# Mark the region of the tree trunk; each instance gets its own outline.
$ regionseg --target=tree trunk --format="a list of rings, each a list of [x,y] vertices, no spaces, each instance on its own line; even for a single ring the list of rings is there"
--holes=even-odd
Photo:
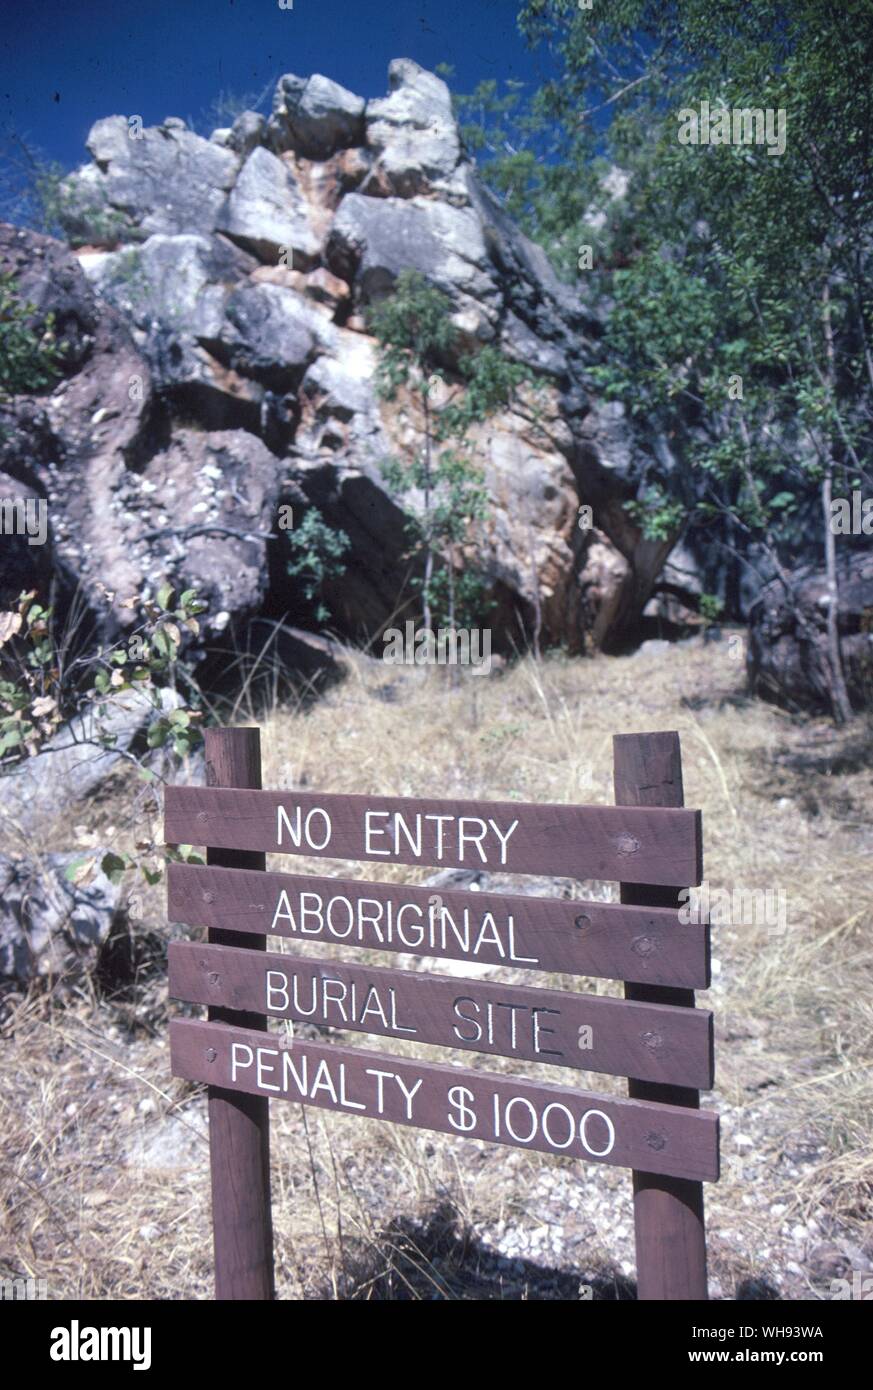
[[[831,527],[831,503],[833,488],[833,466],[830,462],[822,486],[822,502],[824,526],[825,558],[828,603],[827,612],[827,656],[831,677],[830,684],[834,719],[839,725],[851,720],[852,710],[843,672],[839,641],[839,593],[837,576],[835,535]]]
[[[822,497],[825,561],[828,599],[827,622],[827,657],[831,675],[831,693],[834,720],[839,724],[850,722],[852,710],[844,675],[839,642],[839,595],[836,560],[835,534],[832,528],[831,502],[833,493],[834,462],[831,437],[829,432],[826,439],[827,467],[822,486]],[[836,388],[834,350],[829,278],[825,277],[822,295],[822,320],[826,352],[827,385],[832,404]]]
[[[527,538],[531,571],[534,608],[533,648],[535,660],[539,661],[541,657],[540,643],[542,627],[542,607],[539,577],[536,562],[535,545],[531,526],[529,521],[527,527]]]
[[[454,567],[455,549],[454,542],[450,540],[448,551],[448,623],[450,632],[455,633],[455,586]],[[458,685],[459,673],[455,664],[449,664],[449,687],[455,689]],[[453,650],[457,650],[457,644],[453,642]]]
[[[431,541],[431,432],[428,387],[425,383],[423,399],[425,426],[425,476],[424,499],[425,525],[424,549],[425,553],[425,566],[423,592],[423,618],[425,630],[432,630],[430,597],[433,569],[433,555]]]

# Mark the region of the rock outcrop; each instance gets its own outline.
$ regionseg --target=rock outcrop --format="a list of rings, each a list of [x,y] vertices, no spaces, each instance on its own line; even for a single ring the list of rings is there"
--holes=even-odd
[[[29,847],[38,842],[40,830],[68,819],[77,803],[98,789],[118,767],[139,734],[161,714],[177,706],[179,697],[167,687],[156,692],[154,703],[145,693],[133,688],[103,700],[101,715],[93,705],[58,729],[38,754],[25,759],[3,778],[3,794],[0,803],[0,829],[4,842],[20,843]]]
[[[829,711],[827,643],[827,615],[828,595],[826,577],[821,571],[792,576],[794,595],[788,595],[782,582],[774,579],[764,586],[751,608],[747,665],[750,688],[755,693],[792,709],[816,712]],[[848,692],[854,707],[861,708],[873,702],[873,556],[861,550],[853,550],[838,556],[839,626],[841,654]]]
[[[80,854],[46,854],[37,859],[0,855],[0,979],[11,980],[24,986],[38,979],[71,982],[92,974],[119,912],[119,889],[96,867],[87,884],[74,885],[65,877],[69,867],[84,857]],[[103,852],[96,850],[90,852],[99,861]]]
[[[281,78],[269,120],[249,111],[207,141],[175,117],[145,131],[122,115],[98,121],[87,142],[93,162],[65,180],[63,203],[74,255],[54,241],[7,227],[0,231],[0,268],[12,270],[41,315],[53,308],[69,345],[64,378],[53,392],[6,407],[12,435],[0,447],[0,469],[49,500],[51,561],[69,587],[80,586],[105,636],[132,619],[103,596],[145,592],[164,576],[206,590],[221,629],[242,627],[256,614],[307,621],[300,581],[287,578],[287,537],[275,528],[277,508],[291,502],[298,520],[310,505],[351,541],[345,575],[324,584],[333,624],[352,640],[376,635],[410,596],[402,507],[382,478],[384,457],[416,448],[421,424],[411,397],[385,402],[374,391],[375,346],[365,329],[365,311],[407,267],[418,270],[452,299],[459,355],[489,342],[534,371],[541,389],[535,413],[526,401],[476,430],[468,441],[485,473],[491,500],[480,556],[494,600],[488,617],[496,646],[518,643],[524,632],[577,651],[589,640],[615,645],[637,622],[667,550],[644,539],[621,505],[634,494],[645,464],[616,406],[603,407],[590,390],[589,371],[598,354],[599,322],[482,185],[463,148],[445,83],[407,59],[390,64],[388,96],[367,102],[322,76]],[[596,534],[577,529],[579,503],[593,505]],[[457,361],[445,361],[447,396],[458,390]]]

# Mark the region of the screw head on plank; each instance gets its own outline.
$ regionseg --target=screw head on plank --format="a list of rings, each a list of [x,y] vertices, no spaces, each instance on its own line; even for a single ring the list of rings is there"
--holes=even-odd
[[[658,948],[658,943],[656,938],[649,936],[642,936],[632,941],[632,950],[643,959],[647,958],[656,952]]]

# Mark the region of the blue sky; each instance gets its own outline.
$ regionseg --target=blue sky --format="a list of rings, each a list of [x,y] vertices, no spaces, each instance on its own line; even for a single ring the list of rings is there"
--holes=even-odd
[[[384,94],[388,63],[392,57],[411,57],[429,69],[444,61],[455,66],[455,90],[469,91],[481,77],[515,78],[535,83],[544,73],[545,55],[529,55],[516,30],[518,0],[293,0],[294,10],[281,10],[274,0],[53,0],[2,0],[0,39],[0,134],[13,129],[50,157],[70,167],[87,159],[84,142],[92,122],[109,114],[141,115],[148,126],[170,115],[196,118],[222,92],[260,91],[282,74],[321,72],[367,98]]]

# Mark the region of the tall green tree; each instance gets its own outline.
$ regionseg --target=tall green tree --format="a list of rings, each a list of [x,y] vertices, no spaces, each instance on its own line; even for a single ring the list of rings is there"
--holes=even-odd
[[[554,60],[553,76],[531,98],[480,91],[458,103],[473,122],[484,173],[568,275],[574,247],[592,246],[593,258],[579,258],[579,282],[610,305],[601,366],[592,374],[602,390],[669,435],[684,467],[643,487],[636,510],[648,534],[677,537],[691,525],[746,563],[761,549],[792,599],[791,563],[815,526],[828,579],[828,658],[831,705],[838,720],[851,714],[839,652],[836,549],[830,522],[834,489],[870,485],[869,455],[873,417],[873,7],[865,0],[725,0],[612,0],[583,8],[574,0],[527,0],[519,14],[521,33]],[[682,143],[679,132],[702,103],[729,116],[729,143]],[[770,111],[775,133],[783,121],[784,143],[748,140],[742,115],[734,138],[734,113]],[[591,196],[591,175],[605,166],[620,170],[620,197]],[[582,208],[573,193],[574,179],[587,201]],[[797,623],[810,626],[797,602]]]

